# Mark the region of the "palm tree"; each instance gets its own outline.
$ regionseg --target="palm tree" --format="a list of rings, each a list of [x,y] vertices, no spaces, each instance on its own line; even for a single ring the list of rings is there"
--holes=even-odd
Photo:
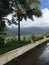
[[[33,15],[38,16],[36,17],[40,17],[42,14],[40,8],[40,4],[39,0],[14,0],[18,2],[15,2],[15,9],[14,9],[16,17],[17,17],[18,23],[18,41],[20,41],[20,21],[22,21],[23,17],[26,21],[28,17],[29,18],[32,20],[33,20]]]
[[[19,25],[18,26],[18,40],[20,43],[20,21],[22,21],[23,17],[26,21],[28,17],[29,18],[32,20],[33,20],[33,15],[37,16],[38,17],[42,16],[41,15],[40,5],[40,1],[38,0],[1,0],[0,4],[1,4],[5,5],[1,7],[4,9],[0,10],[1,12],[3,10],[4,13],[2,13],[2,16],[4,16],[12,12],[13,10],[14,13],[12,17],[12,23]],[[17,24],[14,18],[16,17],[16,19],[18,22]],[[6,5],[7,5],[7,6],[6,7]],[[0,9],[1,9],[1,8],[0,7]],[[1,13],[0,12],[0,14],[1,14]],[[8,19],[8,21],[9,21],[9,20]]]

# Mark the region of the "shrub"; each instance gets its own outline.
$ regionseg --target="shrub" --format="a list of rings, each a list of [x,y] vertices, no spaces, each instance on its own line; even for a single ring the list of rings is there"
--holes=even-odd
[[[27,42],[30,43],[31,43],[31,36],[28,36],[27,38]]]
[[[9,44],[8,45],[12,44],[17,43],[17,38],[15,37],[9,37],[5,39],[5,44]]]
[[[2,48],[4,44],[4,37],[1,37],[0,35],[0,48]]]
[[[23,36],[23,41],[26,41],[26,36]]]
[[[44,35],[47,37],[49,37],[49,34]]]
[[[30,43],[31,41],[31,36],[23,36],[23,39],[21,39],[21,43]]]
[[[0,35],[6,35],[8,34],[4,32],[0,32]]]
[[[37,41],[43,39],[43,36],[37,36],[36,38],[35,36],[35,41]]]

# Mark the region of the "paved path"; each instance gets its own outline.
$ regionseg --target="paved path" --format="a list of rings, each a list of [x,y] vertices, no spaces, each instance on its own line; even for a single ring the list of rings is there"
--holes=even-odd
[[[41,44],[46,41],[49,40],[49,38],[45,38],[45,39],[40,40],[34,43],[31,43],[22,47],[18,48],[8,52],[1,55],[0,56],[0,65],[4,65],[6,63],[19,56],[23,54],[33,48],[39,45],[40,44]]]

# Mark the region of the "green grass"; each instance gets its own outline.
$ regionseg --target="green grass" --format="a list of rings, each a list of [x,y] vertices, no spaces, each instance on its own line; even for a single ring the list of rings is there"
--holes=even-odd
[[[21,36],[21,40],[19,44],[18,41],[17,36],[7,37],[5,39],[3,44],[1,45],[0,46],[0,55],[4,53],[12,50],[20,47],[28,44],[31,43],[31,35],[26,35],[28,36],[23,35],[25,36]],[[35,35],[35,41],[37,41],[43,39],[43,36],[41,35]]]
[[[49,37],[49,31],[43,34],[46,35],[44,36]]]
[[[31,43],[31,40],[27,40],[27,38],[24,39],[26,40],[22,39],[19,44],[17,38],[18,37],[7,37],[9,38],[5,38],[4,42],[1,46],[0,44],[0,54],[3,54],[4,53],[12,50],[20,47],[28,44]]]
[[[35,41],[37,41],[43,39],[43,35],[35,35]]]
[[[20,43],[22,44],[16,43],[14,43],[10,45],[8,44],[3,46],[5,47],[0,49],[0,54],[3,54],[4,53],[12,50],[20,47],[26,45],[30,43]]]

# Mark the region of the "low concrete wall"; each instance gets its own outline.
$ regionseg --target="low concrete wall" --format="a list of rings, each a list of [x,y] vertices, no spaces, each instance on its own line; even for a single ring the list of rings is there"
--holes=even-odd
[[[23,54],[33,48],[40,44],[41,44],[46,41],[49,40],[49,38],[45,38],[43,39],[38,41],[34,43],[31,43],[27,45],[21,47],[8,52],[1,55],[0,56],[0,65],[3,65],[15,58]]]

